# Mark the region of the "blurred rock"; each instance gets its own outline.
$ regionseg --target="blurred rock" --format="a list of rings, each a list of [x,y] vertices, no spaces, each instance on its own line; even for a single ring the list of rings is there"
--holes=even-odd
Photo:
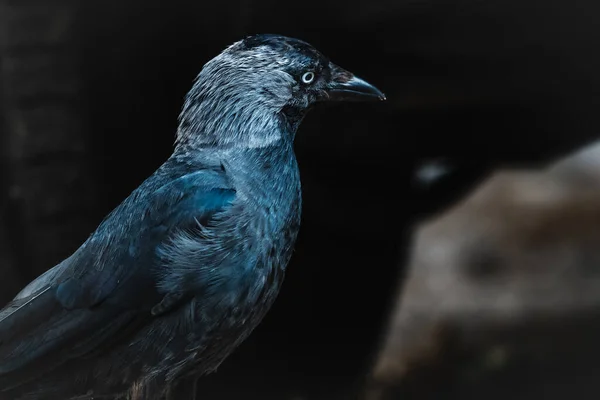
[[[505,170],[496,172],[473,192],[455,206],[417,226],[408,267],[384,340],[374,366],[366,397],[370,400],[405,398],[531,398],[557,399],[570,395],[579,398],[598,398],[600,387],[595,376],[599,373],[600,348],[598,344],[600,305],[600,144],[596,143],[539,171]]]
[[[551,165],[546,172],[550,175],[561,180],[566,184],[582,186],[591,186],[600,187],[600,141],[597,141],[562,159]]]

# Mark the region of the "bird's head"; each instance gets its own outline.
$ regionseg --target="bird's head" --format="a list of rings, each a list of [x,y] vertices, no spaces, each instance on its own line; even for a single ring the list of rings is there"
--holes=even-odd
[[[187,96],[180,118],[178,137],[179,144],[193,142],[212,145],[235,144],[259,147],[265,146],[286,136],[292,140],[298,126],[305,114],[315,103],[323,101],[348,101],[385,100],[384,94],[372,85],[333,63],[308,43],[292,38],[276,35],[258,34],[234,43],[204,66]]]

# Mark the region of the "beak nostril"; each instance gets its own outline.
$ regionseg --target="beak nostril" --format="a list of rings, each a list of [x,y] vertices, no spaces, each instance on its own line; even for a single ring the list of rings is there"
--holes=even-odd
[[[352,73],[332,63],[330,65],[332,76],[332,81],[335,83],[346,83],[350,81],[355,76]]]

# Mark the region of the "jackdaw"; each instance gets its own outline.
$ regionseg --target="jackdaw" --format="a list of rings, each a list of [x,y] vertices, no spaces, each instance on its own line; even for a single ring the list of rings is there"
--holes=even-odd
[[[293,148],[294,135],[309,107],[323,100],[345,100],[386,99],[378,89],[336,65],[310,45],[294,38],[261,34],[238,41],[204,65],[187,96],[180,115],[174,150],[170,158],[102,221],[97,229],[72,255],[30,283],[0,313],[0,400],[49,400],[118,398],[122,397],[152,399],[168,397],[173,383],[211,373],[251,333],[267,312],[278,294],[299,228],[301,204],[300,176]]]

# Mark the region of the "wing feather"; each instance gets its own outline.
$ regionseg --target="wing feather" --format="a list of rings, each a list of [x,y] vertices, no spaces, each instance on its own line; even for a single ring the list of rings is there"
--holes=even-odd
[[[227,209],[235,197],[235,192],[221,168],[203,168],[190,173],[181,173],[190,166],[165,165],[145,182],[105,219],[87,241],[69,258],[33,282],[0,312],[0,388],[7,390],[57,367],[70,359],[93,356],[117,341],[129,337],[156,316],[158,310],[163,313],[176,306],[181,295],[159,294],[151,267],[156,261],[156,249],[176,231],[187,226],[210,220],[215,214]]]

